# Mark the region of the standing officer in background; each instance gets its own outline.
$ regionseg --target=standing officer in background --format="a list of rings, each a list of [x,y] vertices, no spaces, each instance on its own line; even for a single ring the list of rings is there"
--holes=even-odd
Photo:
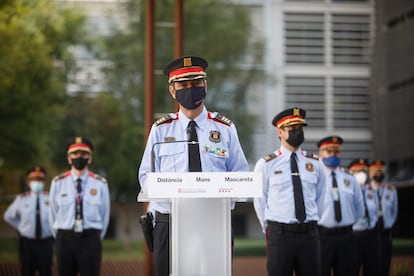
[[[381,270],[379,275],[389,275],[392,252],[392,228],[397,218],[398,208],[398,202],[397,191],[395,187],[384,182],[385,174],[385,162],[381,160],[375,160],[370,163],[369,168],[369,174],[371,187],[377,192],[377,196],[380,204],[379,205],[378,221],[377,225],[378,229],[380,252],[381,256],[380,257]]]
[[[21,275],[25,276],[34,275],[37,270],[40,276],[48,276],[52,275],[53,240],[52,233],[48,224],[49,204],[49,196],[47,192],[43,192],[43,190],[46,174],[46,170],[42,167],[36,166],[28,170],[27,175],[27,181],[30,191],[18,196],[5,212],[4,216],[4,220],[17,230],[19,234],[19,253],[21,265]]]
[[[355,255],[356,263],[356,275],[360,275],[361,268],[363,276],[374,276],[379,275],[379,248],[376,227],[378,216],[379,204],[376,191],[374,191],[369,183],[368,172],[368,167],[369,163],[367,159],[353,159],[348,166],[349,172],[354,175],[354,176],[360,185],[362,191],[365,210],[362,218],[358,222],[353,225],[353,231],[356,251]]]
[[[266,234],[267,248],[267,267],[268,275],[277,276],[300,275],[320,276],[320,244],[317,223],[322,214],[325,186],[325,178],[322,166],[315,155],[304,153],[300,147],[304,140],[303,126],[307,125],[305,121],[305,110],[296,107],[283,111],[275,116],[272,123],[276,128],[278,137],[281,142],[281,148],[257,161],[254,171],[263,173],[263,197],[254,199],[254,205],[256,213],[263,230]]]
[[[54,178],[51,184],[50,193],[51,202],[50,207],[49,222],[56,239],[56,257],[58,265],[58,271],[60,276],[74,276],[79,272],[81,276],[95,276],[99,275],[101,262],[102,250],[102,240],[105,235],[109,222],[110,208],[110,200],[108,186],[105,179],[89,171],[88,168],[92,161],[92,152],[93,148],[92,144],[88,139],[81,137],[75,137],[69,140],[67,147],[67,160],[72,169]]]
[[[319,157],[325,168],[326,189],[323,212],[322,216],[318,223],[321,243],[321,256],[322,276],[330,276],[333,269],[333,275],[338,276],[344,276],[355,275],[353,231],[351,226],[361,219],[364,213],[364,206],[362,192],[360,187],[354,176],[349,173],[344,171],[340,166],[343,139],[338,136],[329,136],[320,140],[317,144],[319,151]]]
[[[235,125],[227,118],[215,112],[208,112],[205,106],[205,99],[207,90],[206,69],[208,65],[205,59],[195,56],[184,56],[173,61],[164,68],[164,72],[169,78],[169,91],[173,99],[177,100],[179,107],[179,111],[165,116],[155,122],[151,129],[138,173],[139,181],[143,191],[147,193],[146,175],[153,170],[157,172],[190,172],[201,171],[205,172],[248,171],[249,167],[240,144]],[[152,201],[147,208],[154,218],[153,242],[154,270],[157,276],[169,275],[169,215],[171,211],[171,203],[161,202]],[[179,141],[195,141],[199,143],[187,143]],[[151,168],[152,154],[155,167]]]

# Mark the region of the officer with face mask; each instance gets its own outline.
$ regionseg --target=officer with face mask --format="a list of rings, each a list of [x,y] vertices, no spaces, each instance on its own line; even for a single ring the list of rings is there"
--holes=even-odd
[[[369,176],[371,180],[370,185],[376,192],[379,202],[378,220],[377,227],[379,239],[380,253],[380,258],[379,262],[381,265],[379,275],[389,275],[390,271],[390,266],[392,254],[392,228],[396,221],[398,210],[398,200],[397,191],[395,187],[386,183],[385,181],[385,162],[381,160],[374,160],[369,165]]]
[[[208,111],[205,106],[205,98],[207,94],[207,75],[205,71],[208,65],[205,59],[195,56],[184,56],[174,60],[164,67],[164,74],[168,76],[169,90],[171,96],[178,102],[179,112],[169,114],[157,120],[152,126],[138,172],[138,179],[143,191],[147,193],[147,173],[152,171],[159,172],[223,172],[248,171],[249,167],[240,144],[236,128],[233,122],[219,113]],[[156,276],[169,275],[169,224],[171,208],[171,202],[151,201],[147,209],[153,218],[154,228],[152,232],[153,238],[153,249],[154,271]],[[193,141],[196,143],[188,143],[182,141]]]
[[[355,255],[356,263],[356,275],[371,276],[379,275],[379,269],[380,265],[379,260],[379,248],[376,227],[378,219],[379,202],[375,191],[369,183],[368,172],[368,165],[369,163],[367,159],[353,159],[348,166],[349,172],[354,175],[354,176],[360,185],[362,191],[365,210],[362,218],[358,222],[353,225],[353,231],[356,251]]]
[[[48,193],[43,191],[46,174],[46,170],[42,167],[36,166],[28,170],[27,174],[27,181],[30,191],[18,196],[8,208],[4,214],[4,220],[14,228],[18,230],[19,236],[19,252],[21,267],[21,275],[35,275],[37,270],[40,276],[52,275],[52,262],[53,252],[52,248],[53,240],[52,233],[48,223],[49,203],[49,197]]]
[[[289,276],[294,275],[320,275],[320,248],[317,221],[321,218],[323,206],[325,186],[325,178],[322,165],[319,163],[316,155],[304,152],[300,147],[304,140],[303,127],[307,125],[305,121],[306,111],[296,107],[282,111],[274,117],[272,123],[276,128],[281,144],[280,148],[258,160],[254,170],[263,174],[263,197],[254,199],[254,207],[263,231],[266,235],[267,249],[267,267],[268,275]]]
[[[58,266],[58,271],[60,276],[74,276],[79,272],[81,276],[86,275],[99,276],[102,252],[102,240],[104,237],[109,223],[110,209],[110,200],[108,186],[106,180],[90,171],[88,168],[92,161],[92,155],[93,145],[87,138],[81,137],[74,137],[69,140],[67,146],[67,160],[72,169],[54,178],[51,184],[50,193],[51,202],[50,207],[49,220],[53,233],[56,238],[56,258]]]
[[[329,136],[320,140],[317,144],[319,151],[319,157],[321,162],[324,166],[326,185],[325,199],[322,217],[318,223],[321,242],[321,252],[322,276],[336,275],[355,275],[355,264],[354,253],[353,232],[352,227],[357,221],[361,219],[364,213],[364,206],[362,192],[359,184],[351,174],[340,167],[343,139],[338,136]]]

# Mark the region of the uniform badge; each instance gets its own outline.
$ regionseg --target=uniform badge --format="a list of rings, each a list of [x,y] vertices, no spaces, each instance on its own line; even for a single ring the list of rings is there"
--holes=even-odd
[[[390,200],[390,196],[388,195],[386,195],[385,198],[387,201]]]
[[[314,170],[313,164],[312,163],[308,163],[304,166],[306,166],[306,170],[310,172],[313,172]]]
[[[368,194],[367,197],[368,199],[372,200],[373,199],[373,195],[372,194]]]
[[[62,196],[60,197],[66,197],[68,195],[65,193],[60,195]]]
[[[344,179],[344,184],[347,186],[351,185],[350,184],[350,180],[348,179]]]
[[[282,171],[281,170],[277,170],[273,173],[276,174],[282,174]]]
[[[95,189],[91,189],[90,192],[91,195],[94,196],[97,194],[97,190]]]
[[[49,205],[49,201],[44,201],[45,206],[46,205]]]
[[[221,141],[220,132],[218,131],[210,131],[210,136],[209,138],[211,142],[217,143]]]
[[[164,142],[174,142],[176,140],[175,137],[165,137],[164,140]]]

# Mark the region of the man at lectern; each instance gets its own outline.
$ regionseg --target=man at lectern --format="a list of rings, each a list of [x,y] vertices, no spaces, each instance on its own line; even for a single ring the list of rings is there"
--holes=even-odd
[[[256,213],[263,230],[266,234],[267,254],[267,267],[268,275],[275,276],[307,275],[312,276],[321,274],[319,234],[316,222],[321,218],[325,193],[325,176],[323,167],[316,155],[304,152],[300,147],[304,140],[303,127],[307,125],[305,121],[306,111],[296,107],[282,111],[274,117],[272,123],[276,128],[277,134],[281,142],[281,148],[263,157],[256,163],[255,171],[263,173],[263,197],[254,199],[254,205]]]
[[[200,57],[194,56],[184,56],[174,60],[165,67],[163,73],[168,76],[169,91],[173,99],[177,100],[179,107],[179,112],[171,113],[157,120],[152,126],[138,172],[138,179],[143,191],[147,192],[146,174],[150,172],[220,172],[249,171],[248,164],[240,144],[236,128],[232,121],[217,112],[211,112],[206,109],[204,100],[207,92],[207,75],[205,71],[208,65],[207,61]],[[169,275],[169,223],[171,208],[171,203],[151,201],[147,209],[153,216],[153,247],[154,271],[157,276]]]

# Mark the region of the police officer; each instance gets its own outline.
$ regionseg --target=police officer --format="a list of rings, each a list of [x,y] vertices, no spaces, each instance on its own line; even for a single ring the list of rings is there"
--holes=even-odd
[[[263,230],[266,234],[267,250],[267,267],[268,275],[278,276],[293,275],[293,271],[297,275],[320,275],[320,248],[317,222],[321,217],[323,205],[325,186],[325,178],[322,165],[318,161],[318,156],[303,152],[300,147],[304,140],[303,127],[307,125],[305,121],[306,111],[296,107],[282,111],[274,117],[272,123],[276,128],[278,136],[281,142],[281,147],[276,151],[264,157],[257,162],[254,170],[263,174],[263,197],[254,199],[254,207],[258,218]]]
[[[370,184],[374,190],[376,190],[379,201],[379,210],[377,227],[379,236],[380,256],[381,271],[379,275],[389,275],[392,252],[392,228],[397,218],[398,208],[398,202],[397,191],[395,187],[384,182],[385,176],[385,162],[381,160],[373,160],[369,166],[369,176],[371,180]]]
[[[362,191],[365,210],[362,218],[358,222],[353,225],[353,230],[356,252],[355,256],[356,262],[356,275],[360,275],[362,269],[362,276],[374,276],[379,275],[379,249],[376,228],[375,229],[378,219],[379,202],[375,191],[374,191],[369,183],[368,172],[368,167],[369,163],[367,159],[353,159],[348,166],[349,172],[354,175],[354,176],[360,185]]]
[[[355,177],[340,167],[343,138],[336,136],[329,136],[320,140],[317,144],[319,151],[319,155],[321,162],[324,166],[326,185],[325,199],[322,217],[318,223],[321,242],[321,254],[322,276],[329,276],[333,270],[333,275],[343,275],[349,276],[355,274],[354,252],[352,226],[363,217],[364,209],[362,191]]]
[[[4,215],[4,220],[17,230],[19,234],[19,253],[21,265],[21,271],[22,275],[34,275],[37,270],[40,276],[48,275],[52,275],[53,239],[51,230],[48,223],[49,203],[49,197],[48,193],[43,191],[46,174],[46,170],[42,167],[36,166],[27,170],[27,181],[30,191],[17,196],[11,205],[7,209]]]
[[[92,161],[92,155],[93,145],[87,138],[81,137],[74,137],[69,140],[67,146],[67,160],[72,169],[54,178],[51,184],[50,193],[51,202],[50,207],[49,221],[56,239],[56,246],[58,270],[60,276],[75,276],[78,272],[82,275],[99,275],[102,251],[102,240],[104,237],[109,223],[110,207],[110,200],[108,186],[106,180],[90,171],[88,168]]]
[[[179,107],[179,111],[165,116],[156,121],[152,126],[140,166],[138,175],[140,184],[144,192],[147,192],[146,175],[153,170],[159,172],[177,172],[200,171],[211,172],[234,171],[248,171],[249,167],[240,144],[235,125],[228,119],[219,113],[208,111],[205,106],[205,99],[207,90],[206,69],[208,65],[205,59],[195,56],[183,56],[166,65],[163,73],[168,76],[169,91],[173,99],[177,100]],[[152,201],[148,207],[148,211],[154,216],[153,247],[154,271],[157,276],[169,274],[169,215],[171,211],[171,203]],[[191,146],[187,143],[177,142],[184,140],[196,141],[197,138],[198,143]],[[154,168],[151,168],[151,156],[153,156]]]

